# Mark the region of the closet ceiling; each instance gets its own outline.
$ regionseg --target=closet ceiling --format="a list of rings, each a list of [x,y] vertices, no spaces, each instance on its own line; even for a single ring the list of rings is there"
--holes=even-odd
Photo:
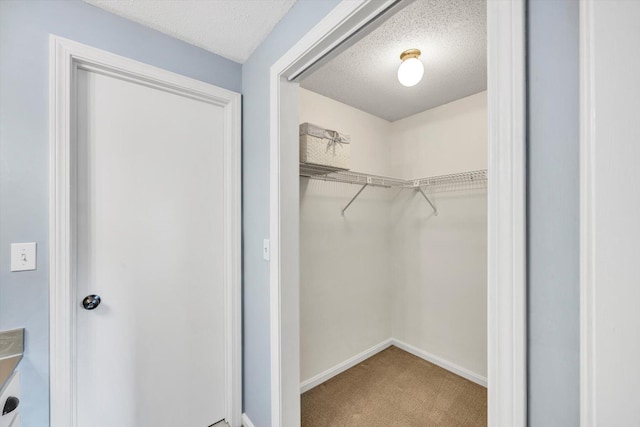
[[[390,121],[394,121],[461,98],[486,90],[487,86],[487,49],[486,0],[417,0],[406,7],[301,82],[302,87],[336,100]],[[425,72],[422,81],[413,87],[402,87],[397,78],[400,53],[409,48],[421,49]]]
[[[296,0],[149,0],[82,0],[91,4],[189,43],[240,63],[244,62],[294,4]]]

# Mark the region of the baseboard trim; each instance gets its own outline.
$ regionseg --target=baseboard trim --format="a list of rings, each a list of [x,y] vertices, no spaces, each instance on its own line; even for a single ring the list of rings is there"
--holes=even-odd
[[[437,356],[394,338],[390,338],[382,342],[311,378],[301,383],[300,388],[303,393],[321,384],[335,376],[358,364],[391,346],[395,346],[416,356],[486,388],[487,386],[487,378]],[[244,424],[244,427],[253,427],[252,424]],[[243,415],[243,422],[245,419],[245,415]]]
[[[242,427],[255,427],[254,425],[249,418],[246,413],[243,413],[242,416]]]
[[[395,346],[414,355],[438,366],[484,387],[487,387],[487,378],[473,372],[441,358],[397,339],[391,339],[391,345]]]
[[[392,339],[388,339],[360,353],[333,367],[328,369],[321,373],[301,383],[300,387],[301,391],[299,392],[303,393],[317,386],[363,361],[371,357],[392,345]]]

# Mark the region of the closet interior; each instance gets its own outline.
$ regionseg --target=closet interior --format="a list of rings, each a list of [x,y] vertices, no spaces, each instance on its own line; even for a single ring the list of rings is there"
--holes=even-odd
[[[299,116],[301,140],[300,186],[300,370],[302,426],[486,426],[487,327],[487,137],[486,2],[481,0],[421,0],[409,3],[303,79],[299,91]],[[419,48],[425,75],[415,86],[406,87],[398,81],[401,52]]]

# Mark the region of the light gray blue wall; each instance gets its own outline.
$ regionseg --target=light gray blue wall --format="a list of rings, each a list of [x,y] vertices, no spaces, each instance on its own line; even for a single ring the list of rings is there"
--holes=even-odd
[[[235,91],[241,91],[241,65],[96,8],[78,0],[28,0],[16,1],[0,0],[0,287],[0,329],[26,327],[26,353],[20,368],[22,379],[22,405],[23,427],[43,427],[48,425],[48,337],[48,154],[48,37],[51,33],[81,42]],[[10,242],[38,242],[38,271],[10,273]]]
[[[257,427],[269,426],[270,413],[268,264],[261,259],[261,241],[268,236],[269,129],[268,68],[292,45],[335,6],[339,0],[300,0],[239,71],[240,65],[75,0],[1,1],[0,11],[0,329],[27,327],[27,355],[22,363],[23,385],[23,419],[25,427],[39,427],[48,425],[48,288],[47,284],[48,200],[48,34],[53,33],[236,91],[244,90],[243,132],[244,202],[244,387],[244,408]],[[530,337],[530,426],[578,426],[578,68],[578,8],[576,0],[529,0],[530,153]],[[36,272],[9,273],[9,246],[11,242],[38,241],[39,268]]]
[[[269,234],[269,68],[278,59],[332,9],[340,1],[336,0],[299,0],[266,39],[243,65],[243,92],[244,100],[243,123],[243,189],[244,309],[244,410],[257,427],[270,427],[270,376],[269,305],[269,264],[262,260],[262,242]]]
[[[579,8],[577,0],[528,0],[529,142],[529,422],[530,427],[566,427],[579,426]]]

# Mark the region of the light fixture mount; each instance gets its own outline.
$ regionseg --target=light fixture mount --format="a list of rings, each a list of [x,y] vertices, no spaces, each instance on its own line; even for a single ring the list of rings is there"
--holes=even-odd
[[[404,51],[400,54],[400,58],[403,62],[408,59],[413,58],[417,58],[421,55],[421,51],[418,49],[409,49]]]
[[[414,86],[420,82],[424,73],[424,66],[419,58],[421,53],[420,49],[407,49],[400,55],[401,63],[398,69],[397,77],[399,81],[403,86],[408,87]]]

